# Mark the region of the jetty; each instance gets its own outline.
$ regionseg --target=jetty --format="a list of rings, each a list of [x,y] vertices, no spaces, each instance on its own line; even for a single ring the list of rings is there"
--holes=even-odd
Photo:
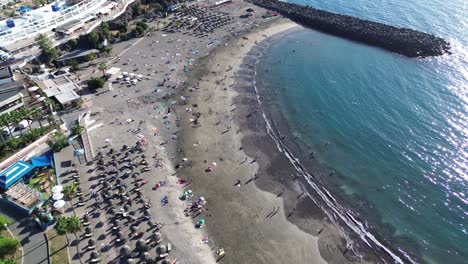
[[[274,0],[249,0],[254,4],[276,12],[298,23],[322,32],[369,45],[378,47],[409,57],[426,57],[442,55],[446,53],[450,53],[450,44],[442,38],[426,33],[411,29],[392,26],[377,22],[369,21],[351,16],[338,14],[305,6]]]

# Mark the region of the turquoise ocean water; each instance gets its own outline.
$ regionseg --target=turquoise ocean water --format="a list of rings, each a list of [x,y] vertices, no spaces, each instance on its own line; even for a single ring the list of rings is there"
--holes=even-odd
[[[379,236],[391,236],[390,241],[397,241],[394,249],[418,253],[420,262],[433,263],[468,263],[468,26],[468,2],[464,0],[445,1],[439,0],[385,1],[356,0],[345,1],[290,0],[294,2],[330,11],[412,28],[438,35],[452,42],[452,55],[422,60],[410,59],[381,50],[320,33],[309,29],[289,34],[272,44],[257,66],[257,88],[272,90],[278,108],[297,138],[316,151],[315,155],[322,167],[340,176],[332,179],[342,197],[348,197],[349,202],[370,214],[365,224],[383,231]],[[267,82],[268,87],[260,87]]]

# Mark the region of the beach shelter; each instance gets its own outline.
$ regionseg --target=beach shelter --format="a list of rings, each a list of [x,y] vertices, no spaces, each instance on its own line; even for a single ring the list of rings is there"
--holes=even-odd
[[[41,156],[37,157],[31,157],[31,162],[34,167],[51,166],[52,164],[52,153],[53,152],[49,151],[47,152]]]
[[[65,205],[65,201],[63,200],[60,200],[56,201],[53,205],[54,208],[61,208]]]
[[[55,200],[61,200],[63,198],[64,194],[62,193],[55,193],[54,195],[53,193],[52,199]]]
[[[6,189],[8,188],[29,173],[34,167],[34,166],[30,164],[23,161],[19,161],[0,172],[0,188]]]
[[[61,185],[57,185],[52,188],[52,192],[55,194],[55,193],[59,193],[62,192],[63,188],[63,186]]]

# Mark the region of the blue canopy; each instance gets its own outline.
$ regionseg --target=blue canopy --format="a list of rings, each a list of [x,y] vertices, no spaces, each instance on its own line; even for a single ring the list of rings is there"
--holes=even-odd
[[[34,167],[49,166],[53,165],[52,164],[52,153],[53,152],[49,151],[47,152],[41,156],[37,157],[31,157],[31,162]]]
[[[15,11],[20,12],[29,12],[33,10],[29,7],[27,6],[26,6],[22,6]]]
[[[17,162],[1,172],[0,173],[0,188],[6,189],[16,182],[28,173],[34,168],[34,166],[23,161],[19,161]]]

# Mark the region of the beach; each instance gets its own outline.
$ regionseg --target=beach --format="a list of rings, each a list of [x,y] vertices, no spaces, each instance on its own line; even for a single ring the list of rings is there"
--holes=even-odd
[[[365,262],[348,247],[338,227],[331,223],[302,186],[294,167],[269,137],[253,87],[254,60],[261,43],[265,44],[290,32],[302,29],[299,25],[279,16],[266,20],[259,19],[247,20],[236,19],[223,30],[217,30],[208,38],[197,38],[181,33],[154,32],[138,39],[114,45],[113,54],[108,60],[108,67],[118,67],[128,75],[140,76],[136,85],[120,79],[111,78],[104,88],[85,102],[88,113],[87,130],[95,153],[101,153],[100,158],[106,165],[113,156],[111,149],[122,154],[137,143],[145,145],[140,154],[128,154],[135,162],[143,159],[148,162],[149,171],[135,177],[137,182],[145,182],[136,198],[151,202],[150,212],[154,219],[162,224],[161,235],[173,246],[169,258],[178,263],[252,263],[351,263],[355,261]],[[84,184],[86,189],[95,189],[102,185],[96,164],[88,165],[81,172],[90,176],[90,181]],[[121,244],[103,252],[103,258],[118,261]],[[249,7],[254,7],[258,13],[265,11],[243,2],[231,14],[236,17]],[[202,199],[207,202],[201,210],[190,211],[190,202]],[[98,214],[101,222],[105,223],[114,216]],[[112,235],[102,239],[107,244],[113,244]],[[71,248],[73,261],[78,259],[78,254]],[[121,190],[122,183],[109,186]],[[85,210],[77,209],[79,215],[88,214]],[[189,198],[183,197],[184,192],[191,190]],[[224,248],[225,256],[215,253]],[[122,184],[134,184],[128,178]],[[82,239],[78,245],[87,243]],[[129,241],[131,248],[135,242]]]
[[[187,87],[195,84],[199,87],[191,97],[190,104],[198,105],[195,111],[200,114],[196,125],[184,129],[181,134],[184,141],[180,143],[186,157],[193,161],[192,167],[183,169],[179,174],[193,179],[192,188],[205,194],[210,203],[207,229],[209,234],[213,235],[216,244],[222,245],[228,253],[225,262],[232,263],[258,262],[263,263],[284,263],[289,261],[299,263],[346,263],[350,261],[341,254],[346,250],[337,228],[325,221],[325,216],[301,190],[298,184],[291,184],[294,179],[294,169],[284,155],[278,152],[274,143],[267,135],[261,116],[253,114],[258,107],[252,85],[252,80],[248,70],[252,71],[252,65],[247,65],[246,60],[255,45],[262,41],[270,41],[271,37],[302,29],[298,25],[285,19],[280,19],[272,23],[264,25],[218,49],[204,60],[188,82]],[[193,115],[182,116],[181,124],[188,124]],[[213,163],[217,163],[212,172],[206,173],[205,169]]]

